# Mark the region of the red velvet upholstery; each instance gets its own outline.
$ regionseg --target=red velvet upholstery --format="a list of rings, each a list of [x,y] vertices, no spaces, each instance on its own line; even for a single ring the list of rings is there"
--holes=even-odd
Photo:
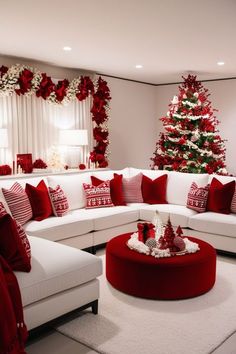
[[[152,204],[167,204],[166,198],[167,178],[167,174],[163,174],[165,175],[160,176],[153,180],[148,177],[144,175],[143,174],[142,183],[142,187],[141,185],[142,191],[143,200],[145,203]]]
[[[12,270],[20,271],[25,272],[29,272],[31,269],[31,261],[27,254],[27,251],[21,240],[18,232],[16,223],[9,214],[5,214],[0,217],[0,255],[5,259]]]
[[[231,204],[235,189],[235,181],[232,181],[228,183],[224,184],[223,184],[218,180],[214,177],[212,180],[209,191],[207,205],[207,211],[211,211],[219,213],[228,214],[232,213],[231,212]]]
[[[107,279],[116,289],[134,296],[153,299],[181,299],[193,297],[203,294],[211,289],[215,283],[216,269],[216,252],[214,248],[206,242],[190,237],[189,239],[199,244],[201,250],[196,253],[183,256],[177,256],[169,258],[156,258],[135,252],[127,247],[126,243],[130,236],[130,233],[113,238],[108,243],[106,249],[106,275]]]
[[[114,174],[114,179],[113,177],[110,181],[110,192],[112,201],[115,206],[117,206],[126,205],[126,204],[123,193],[122,183],[122,179],[123,175]],[[104,182],[104,181],[94,176],[91,176],[91,181],[93,186],[97,186]]]
[[[32,207],[33,217],[34,220],[40,221],[47,218],[53,214],[53,212],[47,186],[43,180],[41,180],[37,187],[31,185],[27,183],[26,184],[25,190],[27,194],[30,201],[31,207]]]

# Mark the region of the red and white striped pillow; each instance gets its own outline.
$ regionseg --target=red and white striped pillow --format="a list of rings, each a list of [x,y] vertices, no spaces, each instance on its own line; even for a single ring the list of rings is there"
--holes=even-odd
[[[24,246],[25,251],[29,259],[31,259],[31,251],[30,244],[28,240],[27,236],[22,226],[18,221],[13,218],[14,222],[16,223],[17,231],[23,246]],[[0,203],[0,217],[4,215],[8,214],[6,209],[5,208],[4,204],[1,201]]]
[[[209,190],[209,185],[208,185],[204,187],[198,187],[196,183],[194,182],[193,182],[190,188],[187,199],[187,208],[194,210],[200,213],[204,212],[206,211],[207,201]]]
[[[11,188],[9,189],[2,188],[2,191],[12,215],[21,225],[23,225],[32,218],[33,214],[32,215],[32,210],[29,199],[25,191],[22,187],[18,182],[15,182]]]
[[[52,204],[53,210],[55,216],[61,217],[67,214],[69,210],[69,206],[67,198],[64,192],[58,184],[54,190],[52,187],[49,187],[49,193]]]
[[[114,205],[111,199],[110,190],[110,181],[108,180],[103,182],[97,186],[94,186],[89,184],[83,183],[83,186],[86,198],[86,207],[87,209],[91,208],[110,207],[114,206]]]
[[[231,211],[232,213],[236,213],[236,187],[235,190],[232,200],[231,205]]]
[[[124,198],[126,203],[142,203],[143,201],[142,191],[141,188],[143,175],[144,174],[140,173],[130,178],[123,178],[122,184],[123,188]]]

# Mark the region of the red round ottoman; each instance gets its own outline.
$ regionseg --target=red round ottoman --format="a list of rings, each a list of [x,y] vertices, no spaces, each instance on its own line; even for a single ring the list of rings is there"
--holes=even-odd
[[[156,258],[142,254],[129,249],[126,243],[130,237],[131,233],[116,236],[108,242],[106,249],[106,276],[111,285],[122,292],[139,297],[153,299],[167,299],[167,300],[188,298],[197,296],[205,293],[211,289],[215,283],[216,269],[216,251],[211,245],[201,240],[192,237],[188,237],[190,240],[199,243],[200,251],[182,256],[177,256],[165,258]]]

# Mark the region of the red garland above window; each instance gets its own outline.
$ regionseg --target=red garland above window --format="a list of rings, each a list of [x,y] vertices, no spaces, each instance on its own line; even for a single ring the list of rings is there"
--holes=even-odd
[[[94,122],[93,137],[95,141],[95,145],[90,155],[91,162],[95,163],[100,167],[108,167],[107,149],[109,144],[108,134],[108,117],[109,101],[111,100],[110,91],[107,85],[107,82],[100,77],[98,79],[95,83],[87,76],[82,76],[71,81],[66,79],[58,81],[56,85],[46,73],[42,73],[36,69],[25,65],[16,64],[9,68],[5,66],[0,67],[0,95],[4,95],[8,96],[15,92],[18,95],[31,95],[33,94],[55,104],[63,104],[68,103],[75,99],[82,101],[90,95],[92,96],[92,109],[91,107],[92,121]]]

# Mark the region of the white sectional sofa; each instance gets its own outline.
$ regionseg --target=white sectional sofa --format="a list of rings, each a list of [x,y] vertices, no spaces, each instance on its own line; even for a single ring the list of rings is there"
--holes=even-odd
[[[120,171],[102,170],[88,171],[46,175],[25,175],[0,178],[0,187],[10,188],[16,180],[24,187],[26,182],[36,186],[43,179],[48,186],[54,187],[59,184],[67,196],[69,202],[70,210],[68,214],[62,217],[52,216],[40,222],[32,220],[23,225],[30,240],[32,251],[32,271],[28,273],[16,273],[22,293],[26,321],[29,329],[35,328],[41,324],[83,305],[92,303],[94,312],[96,312],[96,301],[99,296],[98,276],[102,273],[101,261],[91,254],[78,250],[103,244],[115,236],[123,233],[136,231],[138,220],[152,221],[155,210],[159,210],[164,223],[170,215],[173,226],[181,225],[186,235],[197,237],[212,244],[216,249],[236,254],[236,214],[225,215],[212,212],[198,213],[186,207],[187,194],[193,181],[200,186],[204,186],[211,181],[212,176],[205,174],[193,174],[152,170],[144,170],[133,168],[126,168]],[[85,200],[82,183],[91,183],[90,176],[95,176],[103,180],[112,179],[114,172],[121,174],[125,177],[131,177],[136,175],[140,172],[153,179],[163,174],[168,173],[167,190],[167,198],[168,204],[151,205],[143,203],[132,203],[126,206],[92,209],[85,209]],[[222,183],[226,183],[235,178],[231,177],[216,176]]]
[[[105,243],[116,235],[126,232],[130,232],[136,230],[138,220],[144,220],[151,221],[154,215],[155,210],[159,210],[164,223],[170,215],[173,226],[180,225],[184,230],[185,234],[191,235],[207,241],[213,245],[216,249],[228,252],[236,253],[236,214],[232,214],[226,215],[212,212],[198,213],[186,207],[187,195],[193,180],[200,186],[204,186],[212,180],[213,175],[203,174],[196,174],[151,170],[137,169],[132,167],[117,171],[107,170],[81,171],[55,175],[45,175],[39,176],[31,175],[0,179],[0,188],[3,187],[9,188],[16,180],[24,187],[26,182],[36,186],[43,178],[46,184],[53,187],[59,184],[62,188],[67,196],[69,202],[70,210],[68,214],[62,217],[58,217],[52,216],[40,222],[32,220],[24,225],[27,235],[39,237],[64,244],[81,249],[99,245]],[[118,206],[107,208],[89,209],[85,209],[85,198],[83,190],[82,183],[91,183],[90,176],[92,175],[104,180],[113,178],[114,172],[123,175],[123,177],[131,177],[136,175],[140,172],[149,177],[154,179],[163,174],[168,174],[167,189],[167,198],[168,204],[159,204],[151,205],[143,203],[132,203],[125,206]],[[226,183],[232,180],[236,180],[236,177],[220,176],[216,176],[222,183]]]

